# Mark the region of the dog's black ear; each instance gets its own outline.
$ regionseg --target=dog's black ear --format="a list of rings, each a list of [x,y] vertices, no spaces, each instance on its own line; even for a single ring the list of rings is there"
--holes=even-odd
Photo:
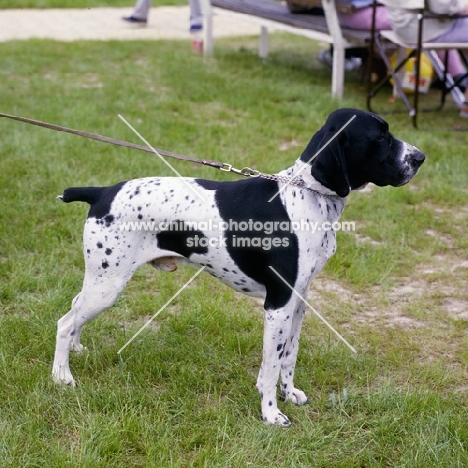
[[[312,160],[311,165],[311,173],[313,177],[323,185],[336,193],[341,197],[346,197],[350,191],[350,185],[347,165],[343,149],[344,145],[344,135],[340,134],[338,135],[334,132],[323,132],[319,131],[312,139],[300,158],[304,162],[308,162]]]

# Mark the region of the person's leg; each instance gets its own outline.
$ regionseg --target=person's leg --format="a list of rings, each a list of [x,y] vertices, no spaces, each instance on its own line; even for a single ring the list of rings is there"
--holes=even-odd
[[[457,50],[452,49],[448,51],[437,51],[437,54],[442,62],[445,63],[447,52],[448,54],[448,66],[447,70],[450,75],[456,76],[467,72],[460,57]]]
[[[338,15],[341,26],[352,29],[370,30],[372,26],[373,7],[366,7],[356,10],[355,12],[347,14],[340,14]],[[387,9],[383,6],[377,7],[375,28],[378,30],[387,30],[392,28],[388,17]]]
[[[132,16],[138,19],[148,20],[149,11],[151,6],[151,0],[137,0],[133,11]]]
[[[468,17],[463,17],[455,20],[452,28],[446,33],[433,40],[433,42],[450,43],[467,43],[467,48],[462,51],[463,55],[468,59]],[[463,103],[461,112],[461,116],[468,118],[468,91],[465,89],[465,103]],[[449,56],[449,60],[453,57]],[[463,68],[463,72],[465,72],[464,67]]]
[[[141,25],[146,25],[151,5],[151,0],[137,0],[133,11],[131,15],[121,18],[129,23]]]
[[[203,26],[203,18],[199,0],[189,0],[190,12],[190,32],[196,32],[202,30]]]
[[[460,43],[467,42],[467,50],[468,48],[468,17],[463,17],[455,20],[452,28],[446,33],[442,35],[437,38],[432,40],[432,42],[455,43]]]

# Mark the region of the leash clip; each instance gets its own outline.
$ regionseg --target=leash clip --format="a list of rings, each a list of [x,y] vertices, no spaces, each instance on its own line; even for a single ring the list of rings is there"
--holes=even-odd
[[[250,177],[257,177],[260,175],[260,171],[252,169],[248,167],[244,167],[240,172],[243,176]]]
[[[233,172],[233,173],[241,175],[245,177],[257,177],[260,175],[260,171],[252,169],[248,167],[245,167],[241,169],[240,170],[235,168],[230,164],[226,163],[222,163],[222,165],[219,169],[225,172]]]

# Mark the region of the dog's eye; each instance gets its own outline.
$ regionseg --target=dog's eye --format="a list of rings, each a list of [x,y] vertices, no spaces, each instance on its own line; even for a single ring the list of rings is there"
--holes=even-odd
[[[393,139],[390,133],[388,132],[382,132],[377,138],[377,140],[383,142],[387,142],[391,148],[393,141]]]

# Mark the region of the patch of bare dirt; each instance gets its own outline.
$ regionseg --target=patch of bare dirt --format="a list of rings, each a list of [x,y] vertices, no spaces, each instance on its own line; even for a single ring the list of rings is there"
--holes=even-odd
[[[367,293],[359,293],[336,280],[320,277],[313,282],[309,296],[312,304],[323,310],[330,303],[351,305],[354,310],[352,314],[352,321],[361,324],[377,325],[392,328],[401,328],[406,329],[428,327],[424,319],[416,318],[405,313],[409,306],[415,301],[431,297],[436,298],[438,311],[447,316],[457,319],[468,320],[468,296],[464,293],[468,288],[468,278],[465,272],[468,268],[468,260],[451,255],[435,255],[428,264],[422,264],[413,277],[406,277],[400,278],[397,284],[388,290],[383,290],[380,285],[372,286]]]

